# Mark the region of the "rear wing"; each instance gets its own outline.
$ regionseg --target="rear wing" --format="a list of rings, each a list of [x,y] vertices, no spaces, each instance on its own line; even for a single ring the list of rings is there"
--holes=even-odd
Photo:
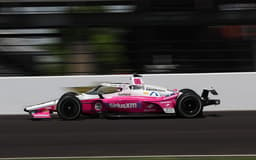
[[[201,96],[203,104],[203,106],[212,105],[218,105],[220,104],[220,100],[218,99],[209,99],[209,93],[211,93],[213,95],[218,95],[217,91],[214,89],[203,89]]]

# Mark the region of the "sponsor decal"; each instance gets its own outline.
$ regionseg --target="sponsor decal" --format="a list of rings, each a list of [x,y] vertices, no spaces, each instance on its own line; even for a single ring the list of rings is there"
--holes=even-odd
[[[102,104],[100,103],[96,103],[95,106],[95,110],[98,111],[102,110]]]
[[[163,108],[164,112],[167,113],[175,113],[175,112],[174,108]]]
[[[109,103],[109,107],[112,108],[119,108],[128,109],[133,108],[137,108],[137,104],[135,103],[126,103],[122,104],[116,103]]]
[[[149,93],[150,92],[144,91],[143,94],[148,95]]]
[[[150,93],[150,97],[151,96],[159,97],[161,95],[157,92],[154,91]]]
[[[151,88],[147,87],[146,90],[151,91],[155,91],[164,92],[166,91],[161,89],[155,88]]]

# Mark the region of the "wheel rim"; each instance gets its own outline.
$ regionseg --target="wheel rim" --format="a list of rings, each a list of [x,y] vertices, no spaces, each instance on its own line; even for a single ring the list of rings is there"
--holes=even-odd
[[[79,111],[79,106],[75,101],[71,100],[65,100],[67,101],[63,101],[61,109],[61,113],[65,116],[68,117],[72,117],[76,116]]]
[[[186,99],[185,99],[182,103],[181,107],[184,113],[191,115],[196,114],[200,109],[200,103],[195,99],[190,97]]]

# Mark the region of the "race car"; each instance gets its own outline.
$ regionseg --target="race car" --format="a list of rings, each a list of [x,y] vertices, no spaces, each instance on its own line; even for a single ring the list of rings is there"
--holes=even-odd
[[[26,107],[24,111],[28,112],[33,119],[39,119],[50,118],[52,117],[52,113],[57,112],[58,116],[64,120],[74,120],[79,118],[81,114],[90,115],[95,115],[101,117],[129,115],[133,115],[134,114],[143,116],[148,115],[175,115],[186,118],[194,118],[202,115],[204,106],[221,104],[219,99],[211,99],[208,97],[209,93],[215,95],[219,94],[213,89],[204,89],[201,95],[199,95],[194,91],[190,89],[180,89],[182,90],[173,89],[173,90],[155,86],[143,84],[142,76],[136,74],[131,77],[131,83],[103,83],[88,91],[80,94],[72,92],[64,93],[59,99],[39,104]]]

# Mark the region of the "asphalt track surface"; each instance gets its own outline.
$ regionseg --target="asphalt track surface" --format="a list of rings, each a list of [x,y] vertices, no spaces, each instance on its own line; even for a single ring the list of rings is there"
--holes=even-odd
[[[196,119],[164,118],[140,118],[132,119],[128,118],[114,119],[106,119],[82,118],[76,121],[65,121],[55,118],[50,120],[32,121],[26,116],[0,116],[0,158],[7,157],[27,157],[88,156],[125,156],[148,155],[177,155],[236,154],[256,154],[256,111],[246,112],[209,112],[205,113],[205,117]]]

